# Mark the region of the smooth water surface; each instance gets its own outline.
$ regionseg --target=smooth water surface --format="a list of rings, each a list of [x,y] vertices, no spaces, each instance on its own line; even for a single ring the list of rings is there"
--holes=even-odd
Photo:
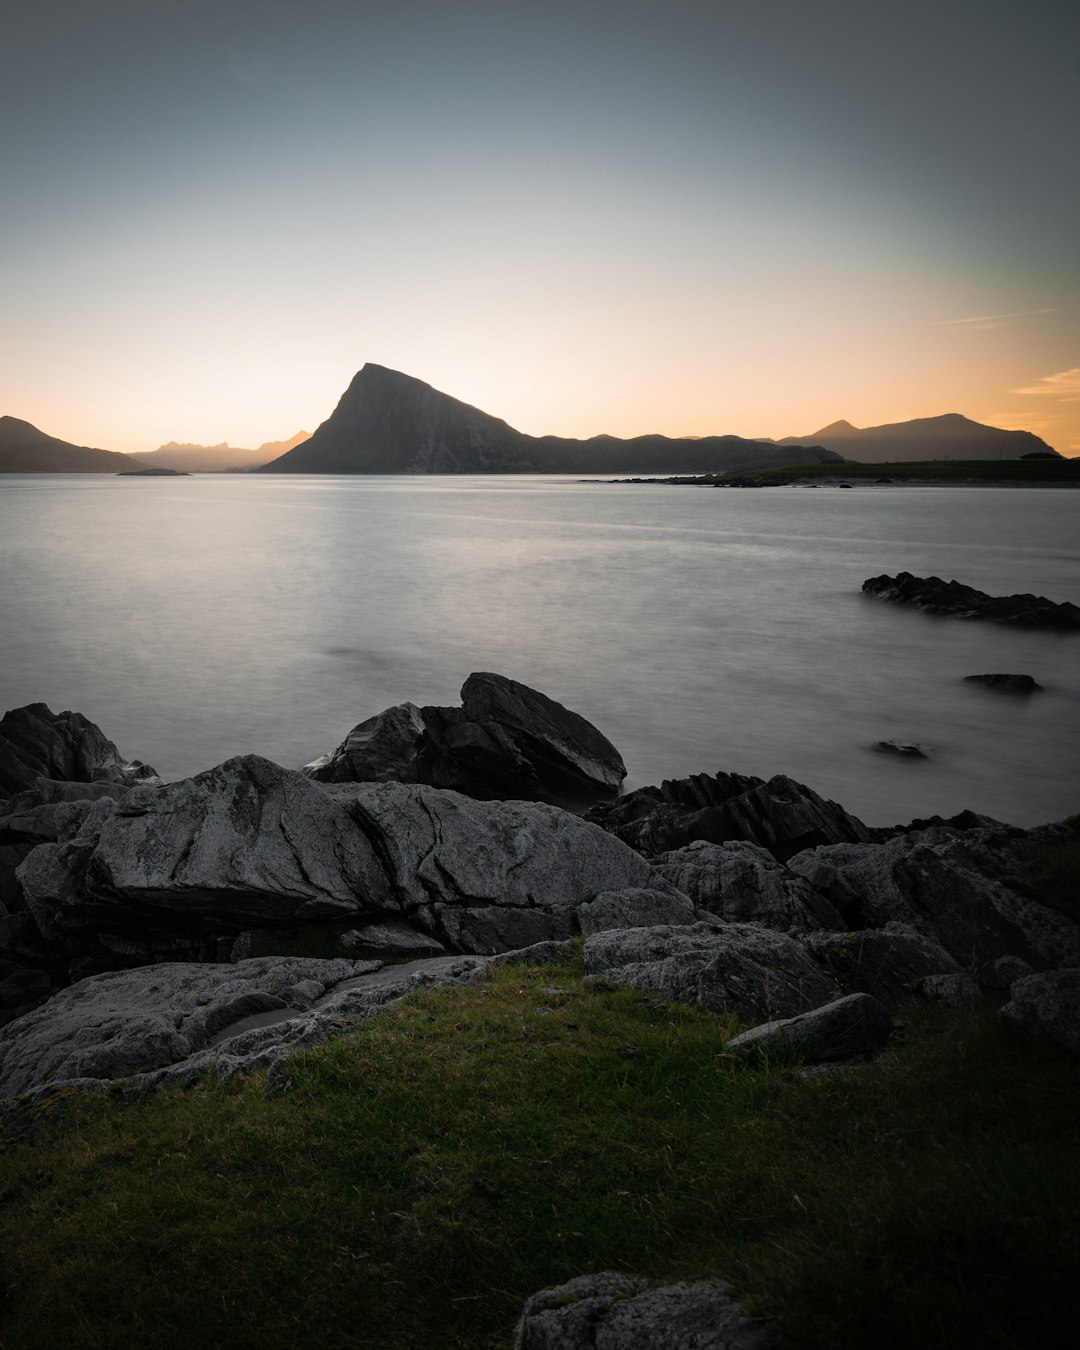
[[[994,594],[1028,591],[1080,603],[1080,493],[1039,489],[878,487],[735,491],[524,478],[194,477],[159,479],[40,475],[0,477],[0,608],[4,632],[0,708],[38,701],[86,713],[129,755],[176,779],[247,751],[296,767],[335,745],[355,722],[395,702],[456,703],[461,682],[473,670],[494,670],[533,685],[593,720],[623,752],[631,787],[697,771],[790,774],[878,825],[969,807],[1024,826],[1080,811],[1080,637],[1025,632],[998,625],[932,618],[860,595],[865,577],[902,570],[952,577]],[[1047,689],[1026,699],[963,685],[961,676],[986,672],[1029,673]],[[873,752],[873,741],[917,739],[931,757],[914,763]]]

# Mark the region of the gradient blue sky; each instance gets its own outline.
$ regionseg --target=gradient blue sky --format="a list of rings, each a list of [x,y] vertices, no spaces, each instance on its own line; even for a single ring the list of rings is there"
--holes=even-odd
[[[915,3],[666,0],[345,3],[341,0],[5,0],[0,35],[0,295],[0,409],[66,439],[133,452],[171,439],[255,445],[322,421],[365,360],[399,368],[534,433],[802,434],[842,416],[862,425],[949,411],[1039,432],[1064,453],[1080,454],[1080,9],[1075,3]]]

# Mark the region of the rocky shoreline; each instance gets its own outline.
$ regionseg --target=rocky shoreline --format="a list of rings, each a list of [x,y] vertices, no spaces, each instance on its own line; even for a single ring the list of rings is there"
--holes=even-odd
[[[582,718],[523,685],[484,672],[468,678],[461,710],[397,707],[359,724],[335,752],[296,772],[255,756],[237,757],[182,782],[164,784],[147,765],[129,760],[86,718],[31,704],[0,721],[0,942],[0,997],[9,1023],[0,1030],[0,1092],[11,1129],[19,1129],[29,1101],[125,1085],[125,1092],[212,1072],[222,1076],[284,1059],[294,1049],[349,1030],[413,987],[483,979],[491,960],[551,961],[581,937],[589,972],[791,1037],[818,1059],[805,1024],[850,1016],[866,1037],[842,1033],[843,1057],[871,1051],[881,1040],[882,1016],[911,1001],[993,998],[1016,1021],[1038,1025],[1079,1053],[1080,927],[1067,915],[1038,902],[1031,881],[1045,853],[1076,840],[1075,821],[1022,831],[974,814],[878,830],[791,778],[701,774],[615,797],[625,767],[613,746]],[[593,798],[584,816],[564,809],[569,783],[580,807]]]
[[[887,1043],[905,1006],[992,1001],[1008,1023],[1080,1053],[1080,928],[1073,914],[1040,902],[1040,868],[1080,839],[1077,819],[1023,831],[972,813],[876,830],[794,779],[706,773],[617,796],[626,767],[596,727],[536,691],[488,672],[467,679],[460,710],[399,705],[357,725],[334,751],[296,772],[249,754],[182,781],[164,784],[145,763],[127,760],[92,722],[36,703],[0,720],[0,996],[8,1021],[0,1030],[0,1138],[28,1139],[87,1093],[129,1102],[170,1083],[220,1082],[264,1068],[268,1096],[289,1090],[289,1056],[354,1030],[416,990],[483,983],[497,965],[565,962],[580,941],[588,979],[740,1020],[748,1029],[725,1044],[731,1058],[789,1057],[821,1073],[871,1058]],[[657,1343],[774,1348],[774,1330],[750,1318],[715,1279],[670,1285],[604,1271],[537,1294],[526,1303],[515,1335],[517,1347],[589,1347],[601,1329],[612,1350]]]

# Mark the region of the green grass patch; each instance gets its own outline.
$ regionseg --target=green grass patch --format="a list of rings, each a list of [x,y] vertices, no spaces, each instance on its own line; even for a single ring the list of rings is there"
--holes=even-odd
[[[585,986],[579,963],[552,970],[501,967],[487,985],[419,993],[350,1036],[293,1060],[286,1091],[267,1098],[262,1075],[242,1084],[165,1092],[129,1108],[85,1100],[51,1133],[0,1157],[0,1346],[505,1347],[525,1296],[577,1274],[609,1267],[669,1280],[714,1275],[728,1279],[753,1310],[779,1318],[793,1347],[1040,1347],[1068,1343],[1080,1308],[1076,1285],[1080,1176],[1075,1165],[1080,1086],[1075,1067],[1053,1049],[1006,1032],[989,1009],[914,1012],[878,1060],[841,1073],[802,1079],[790,1065],[744,1065],[723,1052],[730,1023],[628,991]]]

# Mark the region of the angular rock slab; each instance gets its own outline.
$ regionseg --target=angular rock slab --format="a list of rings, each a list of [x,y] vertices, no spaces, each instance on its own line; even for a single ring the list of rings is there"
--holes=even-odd
[[[42,702],[7,711],[0,721],[0,800],[34,787],[38,778],[85,783],[104,781],[129,786],[148,779],[156,779],[155,771],[148,765],[124,759],[113,742],[93,723],[77,712],[66,711],[55,714]]]
[[[597,805],[587,816],[648,857],[680,849],[698,840],[719,844],[740,840],[761,845],[781,862],[804,849],[837,842],[868,842],[872,837],[866,826],[836,803],[824,799],[808,787],[780,774],[766,781],[753,777],[721,773],[664,781],[660,787],[648,787],[632,792],[610,805]]]
[[[787,1017],[818,1006],[835,996],[837,988],[794,938],[750,925],[705,921],[686,927],[663,926],[597,933],[586,940],[584,951],[585,965],[590,972],[656,994],[667,1000],[693,1003],[708,1012],[731,1013],[752,1024],[767,1018]]]
[[[644,859],[609,834],[566,811],[545,804],[475,800],[461,794],[425,787],[391,784],[334,791],[335,800],[347,806],[375,848],[389,878],[387,904],[465,952],[506,950],[550,939],[566,939],[578,930],[577,908],[606,890],[665,887]]]
[[[984,991],[990,995],[1004,993],[1015,979],[1032,972],[1080,964],[1080,928],[1063,914],[1027,899],[985,874],[985,868],[1022,857],[1027,842],[1021,831],[1017,841],[1000,831],[981,829],[960,832],[937,828],[920,832],[896,835],[878,844],[826,846],[797,855],[787,864],[834,904],[852,929],[882,928],[895,920],[938,942]],[[1052,826],[1029,833],[1052,840],[1057,836]],[[1068,838],[1076,837],[1065,827],[1059,832]]]
[[[680,849],[661,854],[651,860],[655,869],[699,908],[731,922],[754,923],[783,933],[827,928],[843,929],[846,925],[837,910],[802,877],[790,872],[762,846],[743,841],[715,844],[699,840]]]
[[[727,1042],[726,1051],[746,1056],[791,1055],[808,1064],[846,1061],[871,1055],[885,1044],[892,1032],[891,1020],[885,1006],[868,994],[855,993],[789,1019],[776,1020],[757,1026]]]
[[[59,992],[45,1004],[0,1030],[0,1096],[12,1096],[49,1081],[72,1079],[112,1080],[174,1064],[206,1048],[216,1036],[255,1014],[301,1012],[341,982],[378,969],[379,963],[270,957],[228,965],[170,963],[92,976]]]
[[[189,932],[211,925],[220,929],[342,918],[386,905],[386,875],[372,848],[346,811],[321,789],[303,777],[256,756],[235,758],[195,777],[155,789],[138,789],[103,819],[87,820],[73,841],[35,849],[17,872],[35,921],[47,937],[106,930],[132,934],[135,940],[156,927]]]
[[[1047,1035],[1075,1056],[1080,1057],[1080,967],[1026,976],[1013,984],[1009,1000],[1001,1009],[1001,1017],[1011,1024]]]
[[[482,799],[536,800],[576,809],[616,795],[627,772],[617,749],[587,720],[530,687],[488,671],[471,674],[461,689],[461,708],[419,707],[407,702],[361,722],[333,752],[306,766],[304,772],[321,782],[417,782]]]
[[[699,917],[687,896],[657,890],[639,888],[604,892],[579,907],[578,916],[581,932],[587,936],[602,931],[662,925],[693,924]]]
[[[514,1350],[778,1350],[779,1342],[772,1329],[747,1317],[720,1282],[710,1280],[662,1284],[611,1271],[578,1277],[528,1298],[514,1333]]]

